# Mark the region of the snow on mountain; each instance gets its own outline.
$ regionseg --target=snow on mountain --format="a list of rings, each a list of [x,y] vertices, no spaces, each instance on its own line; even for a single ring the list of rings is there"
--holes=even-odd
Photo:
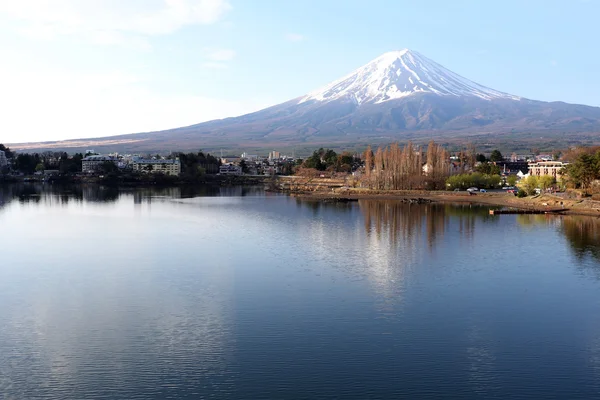
[[[329,102],[335,100],[350,100],[359,105],[369,103],[381,103],[419,93],[431,93],[443,96],[472,96],[487,100],[498,99],[520,100],[520,97],[497,91],[475,83],[447,69],[435,62],[414,51],[406,49],[399,51],[388,52],[384,54],[348,75],[322,88],[308,94],[300,100],[299,104],[309,101]]]

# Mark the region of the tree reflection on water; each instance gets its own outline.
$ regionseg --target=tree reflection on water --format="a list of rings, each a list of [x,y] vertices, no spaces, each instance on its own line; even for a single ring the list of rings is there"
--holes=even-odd
[[[359,204],[364,216],[365,231],[369,234],[374,234],[381,238],[383,232],[389,235],[391,243],[397,243],[401,240],[412,241],[420,237],[421,232],[425,233],[428,247],[433,248],[437,240],[443,237],[447,229],[450,218],[455,218],[460,236],[469,238],[473,236],[476,220],[497,221],[498,215],[489,215],[489,208],[469,205],[433,204],[414,204],[391,200],[360,200]]]
[[[528,228],[532,228],[536,226],[543,225],[556,228],[565,238],[573,254],[580,265],[593,265],[596,269],[595,273],[600,279],[600,264],[596,263],[600,260],[600,218],[588,216],[581,216],[531,215],[517,215],[517,221],[523,227]],[[590,259],[596,262],[593,263],[584,263]]]
[[[571,249],[576,258],[580,261],[590,256],[597,261],[600,261],[600,219],[595,217],[573,216],[566,216],[562,218],[560,230],[568,240]],[[598,266],[598,271],[600,274],[600,266]]]

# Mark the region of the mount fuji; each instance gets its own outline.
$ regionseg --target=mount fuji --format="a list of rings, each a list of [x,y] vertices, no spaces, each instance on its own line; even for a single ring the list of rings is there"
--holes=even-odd
[[[247,115],[202,123],[186,127],[157,132],[133,134],[88,140],[81,148],[93,143],[93,148],[126,151],[188,150],[201,148],[206,150],[225,149],[310,148],[318,146],[341,146],[411,139],[418,140],[470,137],[481,135],[498,138],[510,134],[512,138],[525,135],[563,136],[567,134],[590,135],[600,131],[600,108],[559,102],[546,102],[531,100],[489,88],[469,80],[449,70],[415,51],[406,49],[386,53],[340,79],[296,99]],[[78,141],[71,141],[70,147],[79,147]],[[51,147],[68,147],[57,142]]]
[[[381,103],[421,93],[429,93],[442,96],[475,97],[486,100],[503,99],[520,100],[520,97],[507,94],[488,88],[468,80],[452,72],[440,65],[416,52],[405,49],[386,53],[350,74],[304,97],[299,103],[303,103],[312,100],[329,102],[329,101],[349,99],[353,101],[358,105],[372,103]]]

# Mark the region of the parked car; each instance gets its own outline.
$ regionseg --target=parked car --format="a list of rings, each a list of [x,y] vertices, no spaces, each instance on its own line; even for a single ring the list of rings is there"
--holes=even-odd
[[[480,189],[480,192],[484,193],[488,191],[485,189]]]
[[[461,190],[459,188],[455,188],[454,191],[457,192]]]
[[[503,188],[502,186],[502,190],[507,190],[510,188],[508,186],[504,186]]]
[[[468,188],[467,191],[468,192],[478,192],[479,190],[479,189],[475,187],[470,187],[472,188]]]

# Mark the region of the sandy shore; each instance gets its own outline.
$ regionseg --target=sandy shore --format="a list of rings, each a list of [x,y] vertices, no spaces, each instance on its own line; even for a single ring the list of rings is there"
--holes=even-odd
[[[600,216],[600,202],[586,199],[566,199],[553,195],[546,194],[538,196],[523,198],[519,198],[509,193],[479,193],[472,195],[465,192],[419,191],[370,191],[338,190],[336,191],[293,192],[289,194],[295,197],[308,199],[335,200],[356,200],[360,199],[387,200],[423,199],[434,202],[483,204],[520,209],[542,211],[564,214],[575,215]]]

